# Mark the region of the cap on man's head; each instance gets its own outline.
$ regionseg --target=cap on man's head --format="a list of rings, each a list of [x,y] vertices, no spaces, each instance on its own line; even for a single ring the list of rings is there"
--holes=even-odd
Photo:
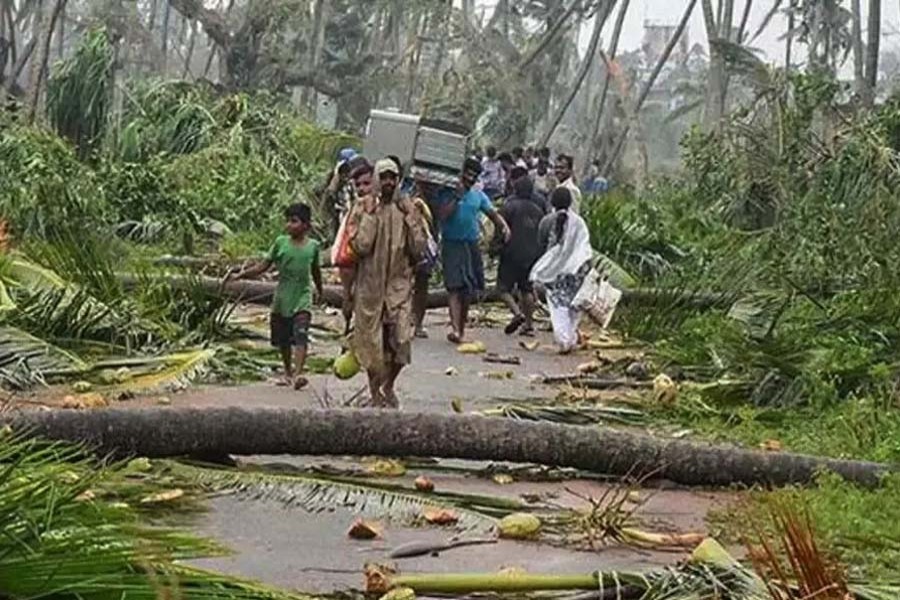
[[[357,156],[356,150],[350,147],[342,149],[339,153],[338,158],[339,162],[348,162]]]
[[[375,168],[376,176],[380,177],[382,174],[391,173],[399,177],[399,169],[394,161],[389,158],[384,158],[376,161]]]

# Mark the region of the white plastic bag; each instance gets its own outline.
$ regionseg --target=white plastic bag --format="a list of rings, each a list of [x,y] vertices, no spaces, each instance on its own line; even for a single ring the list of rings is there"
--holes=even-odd
[[[573,305],[577,308],[586,312],[599,325],[604,329],[608,327],[618,303],[622,296],[622,291],[610,284],[607,277],[598,273],[595,269],[591,269],[573,300]]]

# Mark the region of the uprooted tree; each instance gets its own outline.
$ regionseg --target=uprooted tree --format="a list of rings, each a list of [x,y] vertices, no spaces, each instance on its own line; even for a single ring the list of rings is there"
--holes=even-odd
[[[257,455],[261,454],[421,456],[534,463],[575,468],[615,475],[646,473],[686,485],[780,485],[811,482],[820,470],[831,470],[850,481],[872,486],[893,467],[870,462],[839,460],[788,453],[771,453],[657,437],[618,430],[504,420],[489,417],[354,410],[302,410],[223,408],[210,409],[152,409],[60,411],[18,414],[7,422],[16,430],[53,439],[85,442],[104,452],[152,457],[188,455]]]

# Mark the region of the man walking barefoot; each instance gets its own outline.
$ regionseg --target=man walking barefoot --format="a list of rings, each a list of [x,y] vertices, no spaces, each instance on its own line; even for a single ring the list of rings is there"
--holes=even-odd
[[[449,294],[449,308],[451,320],[451,329],[447,336],[448,341],[458,344],[463,342],[470,303],[473,297],[484,291],[484,274],[482,257],[478,243],[480,234],[479,217],[482,212],[493,222],[505,244],[510,238],[510,230],[507,224],[495,209],[486,195],[473,187],[477,181],[481,170],[481,164],[475,159],[466,159],[455,195],[439,207],[439,215],[442,221],[442,258],[444,281]]]
[[[381,159],[375,165],[377,192],[360,199],[350,214],[354,228],[350,243],[358,259],[354,284],[354,325],[352,345],[360,364],[367,372],[373,407],[397,408],[399,404],[396,396],[395,383],[403,367],[410,363],[413,326],[411,311],[414,271],[425,249],[426,238],[421,217],[408,198],[401,197],[399,187],[399,169],[391,159]]]

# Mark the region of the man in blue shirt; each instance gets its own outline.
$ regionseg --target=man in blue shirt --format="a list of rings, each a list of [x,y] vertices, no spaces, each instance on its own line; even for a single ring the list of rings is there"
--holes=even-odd
[[[445,285],[449,294],[449,307],[451,322],[451,330],[447,336],[448,341],[458,344],[463,342],[470,303],[473,297],[484,291],[484,269],[478,241],[480,236],[480,215],[484,214],[492,221],[506,244],[511,236],[509,226],[494,208],[489,199],[483,192],[473,187],[481,172],[481,165],[478,160],[470,158],[465,161],[460,179],[455,193],[438,207],[438,215],[441,221],[442,261]]]

